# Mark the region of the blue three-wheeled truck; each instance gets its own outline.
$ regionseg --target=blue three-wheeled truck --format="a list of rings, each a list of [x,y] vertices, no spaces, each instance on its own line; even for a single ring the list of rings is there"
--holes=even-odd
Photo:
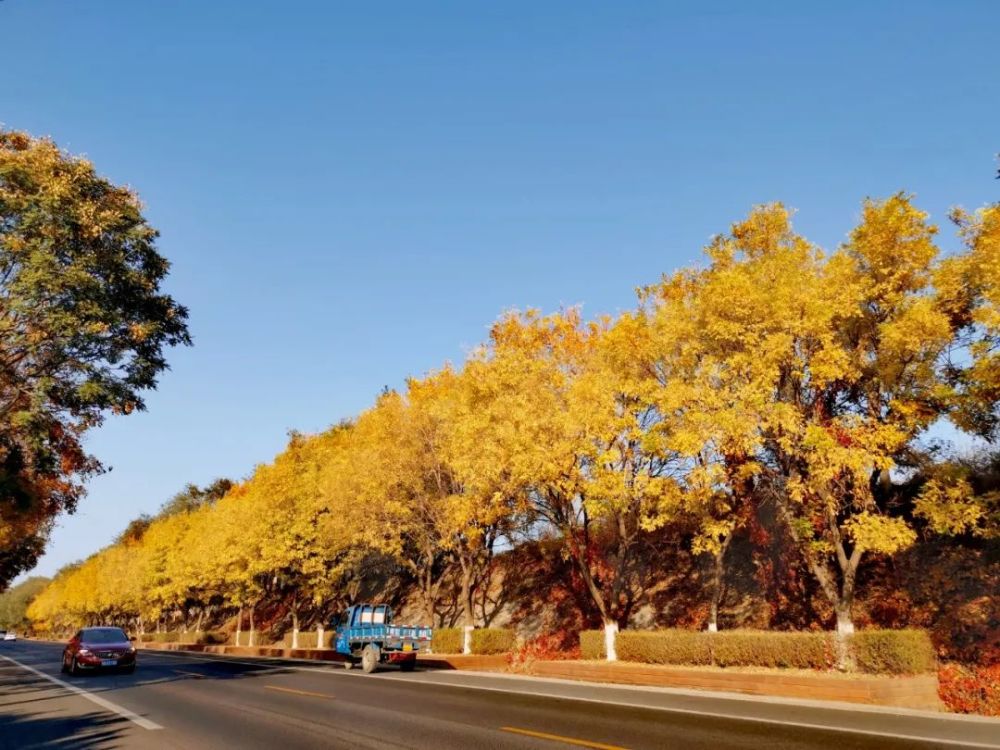
[[[350,668],[359,661],[364,672],[371,673],[382,663],[397,663],[404,672],[414,669],[418,652],[430,650],[432,628],[392,624],[392,609],[387,605],[357,604],[348,608],[335,622],[335,650],[346,657],[345,667]]]

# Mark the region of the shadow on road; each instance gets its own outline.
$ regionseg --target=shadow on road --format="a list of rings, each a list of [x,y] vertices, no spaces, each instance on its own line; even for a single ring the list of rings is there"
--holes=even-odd
[[[103,750],[118,747],[127,723],[126,719],[103,712],[94,712],[70,717],[61,717],[27,713],[14,715],[6,713],[0,714],[0,750],[48,749],[71,750]]]

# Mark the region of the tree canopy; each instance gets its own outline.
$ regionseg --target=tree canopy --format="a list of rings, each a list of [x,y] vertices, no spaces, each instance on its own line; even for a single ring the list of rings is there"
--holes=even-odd
[[[485,619],[473,600],[490,589],[494,546],[539,537],[556,546],[608,634],[625,625],[649,594],[651,545],[664,539],[712,559],[714,595],[707,626],[713,627],[728,546],[735,532],[751,524],[786,536],[827,602],[827,625],[851,633],[859,574],[866,564],[900,554],[921,538],[955,534],[983,540],[998,536],[997,493],[978,480],[988,470],[929,458],[924,440],[942,419],[987,440],[996,438],[1000,332],[1000,215],[996,206],[955,214],[960,246],[949,254],[939,248],[939,230],[905,193],[862,203],[859,222],[841,247],[825,251],[794,231],[791,212],[781,204],[759,206],[708,245],[705,264],[676,272],[643,289],[636,309],[586,322],[578,310],[507,312],[462,366],[449,365],[380,395],[357,419],[313,436],[293,434],[285,451],[240,484],[186,489],[159,514],[52,583],[33,603],[29,616],[42,628],[95,617],[156,621],[166,612],[218,607],[252,614],[265,597],[283,597],[297,630],[301,612],[322,622],[332,602],[345,600],[372,554],[395,561],[421,593],[425,622],[436,623],[447,587],[455,588],[462,623],[471,628]],[[111,585],[128,566],[130,586]]]
[[[144,396],[167,366],[166,348],[190,343],[186,310],[160,289],[170,265],[155,249],[156,231],[145,220],[136,194],[99,176],[90,161],[64,153],[54,143],[18,132],[0,130],[0,586],[34,563],[43,548],[53,519],[61,512],[73,512],[88,477],[102,470],[99,460],[84,450],[82,436],[111,414],[127,414],[144,408]]]

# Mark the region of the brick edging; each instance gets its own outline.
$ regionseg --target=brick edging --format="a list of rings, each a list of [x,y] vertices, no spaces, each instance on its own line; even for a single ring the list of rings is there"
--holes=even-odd
[[[936,674],[906,676],[857,675],[849,677],[840,674],[806,673],[797,672],[792,674],[735,672],[723,670],[698,670],[676,667],[620,662],[609,663],[574,661],[536,661],[529,668],[529,673],[536,676],[608,683],[735,692],[754,695],[836,701],[941,711],[943,707],[938,696],[938,683]]]

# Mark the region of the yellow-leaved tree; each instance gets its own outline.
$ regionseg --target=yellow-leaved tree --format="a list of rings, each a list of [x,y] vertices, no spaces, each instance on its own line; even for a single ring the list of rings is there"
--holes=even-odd
[[[719,421],[724,439],[715,451],[723,459],[708,483],[725,485],[731,495],[745,493],[745,481],[775,504],[835,612],[838,633],[853,633],[852,610],[858,566],[865,552],[891,554],[913,543],[916,534],[904,518],[887,513],[889,473],[906,455],[913,443],[946,409],[949,392],[941,373],[942,360],[955,340],[956,324],[931,286],[937,253],[933,240],[935,229],[905,195],[864,203],[862,219],[845,246],[828,256],[792,230],[788,211],[779,204],[761,207],[709,246],[710,267],[694,281],[683,312],[669,302],[685,283],[681,278],[665,281],[660,291],[667,317],[688,316],[680,340],[666,348],[682,357],[694,351],[702,375],[683,384],[692,391],[686,407],[705,412],[686,420],[697,424]]]
[[[615,322],[584,323],[576,310],[545,316],[532,312],[507,315],[494,325],[489,346],[478,356],[488,365],[490,398],[480,398],[479,416],[485,426],[477,436],[478,449],[503,468],[494,482],[509,494],[519,493],[520,501],[511,506],[560,536],[604,625],[607,659],[616,660],[615,635],[637,603],[648,578],[648,556],[643,553],[644,531],[668,521],[679,502],[679,486],[670,473],[675,466],[674,455],[665,449],[662,432],[653,429],[660,417],[652,399],[657,384],[649,368],[650,342],[644,316],[627,315]]]

